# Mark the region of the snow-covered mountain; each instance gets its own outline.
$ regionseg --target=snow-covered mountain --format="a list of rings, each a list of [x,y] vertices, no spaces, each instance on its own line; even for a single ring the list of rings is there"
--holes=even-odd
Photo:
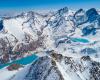
[[[20,14],[16,16],[10,17],[2,17],[0,20],[0,64],[4,64],[18,59],[23,57],[31,52],[41,55],[47,55],[43,57],[41,57],[32,64],[29,69],[25,68],[28,73],[26,75],[22,75],[24,79],[20,78],[20,80],[74,80],[72,79],[79,80],[100,80],[100,76],[99,78],[100,72],[100,34],[100,15],[99,11],[94,8],[87,10],[80,9],[76,11],[71,10],[66,7],[63,8],[59,10],[46,13],[39,13],[32,11],[25,13]],[[10,80],[19,80],[17,79],[16,79],[18,75],[16,73],[16,76]],[[52,57],[51,55],[52,51],[57,53],[55,53]],[[21,75],[20,71],[18,74],[20,73]]]
[[[14,76],[11,80],[74,80],[72,79],[77,80],[100,80],[100,63],[94,61],[88,56],[84,56],[80,58],[76,58],[64,56],[62,54],[58,54],[53,52],[49,55],[52,55],[49,57],[47,56],[41,57],[37,60],[31,65],[27,68],[24,69],[26,70],[21,71]]]

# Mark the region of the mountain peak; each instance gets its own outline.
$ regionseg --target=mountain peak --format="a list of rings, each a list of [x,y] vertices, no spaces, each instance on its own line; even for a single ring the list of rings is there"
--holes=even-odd
[[[63,15],[64,13],[68,12],[68,9],[69,8],[65,7],[59,10],[58,11],[59,15]]]
[[[86,16],[88,17],[88,21],[92,22],[93,21],[97,19],[98,13],[96,9],[94,8],[92,8],[86,11]]]

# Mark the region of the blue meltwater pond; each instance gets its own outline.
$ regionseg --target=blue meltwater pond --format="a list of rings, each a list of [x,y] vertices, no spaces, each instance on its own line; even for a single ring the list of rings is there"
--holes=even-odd
[[[0,69],[4,68],[5,67],[15,63],[19,64],[26,65],[30,63],[31,63],[39,57],[34,54],[29,56],[28,56],[15,61],[11,62],[12,63],[8,63],[1,65],[0,64]]]
[[[86,39],[82,38],[72,38],[70,39],[74,42],[80,42],[84,43],[88,43],[90,42]]]

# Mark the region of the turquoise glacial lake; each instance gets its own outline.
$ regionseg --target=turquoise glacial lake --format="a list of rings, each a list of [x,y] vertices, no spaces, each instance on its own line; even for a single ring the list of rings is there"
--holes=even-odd
[[[26,57],[25,57],[15,61],[1,65],[0,64],[0,69],[4,68],[5,67],[15,63],[19,64],[26,65],[30,63],[31,63],[39,57],[34,54],[31,55]]]
[[[86,39],[82,38],[72,38],[70,39],[74,42],[80,42],[84,43],[88,43],[90,42]]]

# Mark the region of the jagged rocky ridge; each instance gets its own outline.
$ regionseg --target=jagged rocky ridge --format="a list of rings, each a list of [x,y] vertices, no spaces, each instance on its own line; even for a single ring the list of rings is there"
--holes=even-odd
[[[25,76],[24,74],[24,77],[19,78],[19,80],[74,80],[72,79],[77,80],[100,80],[100,63],[94,61],[88,56],[84,56],[79,58],[75,58],[66,56],[61,55],[63,54],[58,54],[54,52],[51,52],[49,56],[47,56],[41,57],[32,64],[28,70],[27,68],[27,72]],[[19,76],[17,75],[10,80],[17,80]],[[22,73],[21,75],[23,75]]]

